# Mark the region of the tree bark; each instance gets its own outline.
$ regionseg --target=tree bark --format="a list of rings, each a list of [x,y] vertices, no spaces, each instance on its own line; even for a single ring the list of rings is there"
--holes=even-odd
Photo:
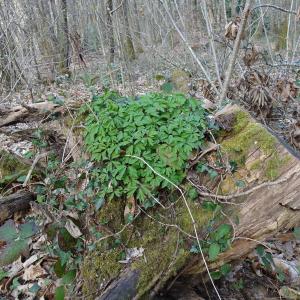
[[[63,58],[63,62],[62,65],[64,69],[63,71],[69,71],[70,63],[71,63],[70,52],[70,45],[69,32],[68,17],[68,13],[67,0],[62,0],[62,4],[63,20],[63,25],[64,41],[62,45]]]
[[[33,193],[24,191],[25,192],[20,192],[10,195],[9,196],[0,198],[0,223],[1,223],[10,217],[16,212],[28,210],[30,207],[30,202],[35,200],[35,196]]]
[[[115,53],[115,47],[114,32],[112,15],[113,7],[113,0],[108,0],[107,3],[107,13],[106,11],[107,19],[107,23],[109,35],[109,62],[110,64],[114,63]]]

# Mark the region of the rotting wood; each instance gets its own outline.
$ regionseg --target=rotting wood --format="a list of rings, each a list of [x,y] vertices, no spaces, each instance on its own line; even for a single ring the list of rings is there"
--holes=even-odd
[[[27,210],[30,208],[30,202],[35,200],[35,196],[33,193],[26,191],[22,191],[24,192],[20,192],[4,197],[0,198],[0,222],[4,221],[13,215],[14,213]]]

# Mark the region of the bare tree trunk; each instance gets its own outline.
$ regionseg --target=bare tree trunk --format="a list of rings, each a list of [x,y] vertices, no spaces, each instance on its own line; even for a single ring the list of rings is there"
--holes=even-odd
[[[64,72],[69,71],[70,63],[71,63],[70,52],[70,45],[69,32],[68,19],[68,15],[67,0],[62,0],[62,7],[63,19],[62,28],[63,26],[64,40],[62,46],[63,59],[62,66],[64,68]]]
[[[132,36],[130,31],[129,14],[129,9],[128,0],[124,0],[123,5],[123,12],[125,24],[125,34],[124,47],[126,58],[127,59],[130,61],[130,60],[134,60],[136,58],[135,51],[133,43]]]
[[[115,47],[114,34],[113,21],[112,17],[113,5],[113,0],[107,0],[106,7],[107,24],[109,37],[109,62],[110,64],[114,63],[115,55]]]

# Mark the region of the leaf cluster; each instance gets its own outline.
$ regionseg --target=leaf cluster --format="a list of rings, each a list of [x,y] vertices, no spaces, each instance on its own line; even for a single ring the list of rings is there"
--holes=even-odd
[[[141,157],[158,172],[176,184],[180,184],[185,177],[186,164],[193,150],[197,149],[203,144],[204,136],[207,126],[205,112],[200,102],[194,99],[189,99],[180,94],[169,95],[161,93],[150,93],[133,99],[121,97],[116,92],[107,92],[101,96],[95,96],[89,108],[90,112],[86,124],[85,143],[92,160],[97,162],[99,167],[94,172],[96,182],[100,183],[103,197],[118,198],[134,196],[141,203],[148,201],[162,188],[171,188],[169,183],[155,174],[141,161],[131,156]]]

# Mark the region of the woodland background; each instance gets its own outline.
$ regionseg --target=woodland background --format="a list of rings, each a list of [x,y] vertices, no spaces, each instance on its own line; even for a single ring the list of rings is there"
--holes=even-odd
[[[183,300],[190,291],[196,299],[203,299],[199,295],[211,294],[213,299],[221,299],[218,290],[225,296],[237,292],[237,299],[243,299],[245,293],[252,299],[263,299],[259,286],[264,285],[263,295],[285,296],[292,291],[291,299],[299,299],[299,272],[300,211],[299,196],[300,104],[299,100],[300,76],[300,0],[90,0],[0,0],[0,183],[1,191],[0,206],[0,266],[0,292],[13,298],[25,294],[33,298],[42,295],[64,299],[65,295],[84,297],[89,291],[90,277],[94,280],[95,289],[105,298],[105,288],[118,279],[121,268],[119,253],[126,257],[125,265],[152,250],[158,246],[150,239],[144,244],[126,245],[119,237],[131,228],[131,221],[140,243],[148,236],[148,218],[153,220],[159,207],[145,212],[139,205],[143,204],[133,197],[112,202],[98,196],[97,180],[93,176],[93,170],[97,163],[89,161],[83,134],[90,130],[91,136],[89,143],[94,146],[94,136],[100,128],[97,123],[90,127],[86,117],[93,121],[95,113],[104,114],[105,110],[97,111],[97,102],[110,97],[118,102],[120,107],[125,103],[133,103],[126,97],[144,95],[149,110],[153,101],[173,99],[168,105],[189,102],[185,96],[202,100],[208,128],[203,137],[207,139],[208,148],[197,149],[196,156],[186,158],[188,167],[186,181],[196,190],[188,210],[201,216],[204,197],[208,197],[213,214],[217,211],[231,224],[225,224],[224,252],[220,253],[219,241],[210,242],[219,248],[211,256],[221,258],[212,267],[221,277],[232,270],[222,270],[222,263],[238,259],[239,263],[228,282],[218,281],[218,287],[199,284],[199,273],[209,271],[198,240],[199,250],[192,242],[198,231],[192,218],[187,221],[188,235],[182,234],[190,247],[182,248],[190,261],[183,270],[188,277],[183,283],[192,282],[190,275],[195,275],[198,281],[190,290],[178,288]],[[166,250],[163,254],[155,252],[145,272],[151,275],[145,292],[157,293],[170,278],[182,275],[181,269],[169,269],[177,257]],[[165,219],[151,223],[156,234],[163,227],[170,238],[174,238],[173,230],[178,229],[176,212],[162,206],[170,222],[165,224]],[[241,196],[246,197],[241,209],[241,222],[228,218],[222,207]],[[106,243],[107,238],[113,245],[90,259],[90,255],[100,242]],[[240,166],[220,150],[227,149],[234,158],[237,153],[245,157]],[[18,235],[26,250],[13,247]],[[155,242],[160,246],[168,235],[157,235]],[[129,281],[136,280],[134,272],[125,273],[125,285],[129,273]],[[3,264],[5,254],[11,254],[10,249],[14,249],[8,264]],[[54,238],[48,236],[47,228],[54,224]],[[243,295],[244,284],[242,280],[245,274],[248,289]],[[74,241],[74,245],[63,245],[67,237]],[[159,196],[168,204],[167,193],[163,192]],[[180,299],[177,289],[170,289],[176,299]],[[221,130],[224,134],[215,138],[214,131]],[[177,252],[179,248],[179,238],[173,241]],[[103,274],[107,285],[98,282]],[[130,222],[124,225],[126,215],[131,216]],[[129,250],[137,250],[136,245],[141,249],[127,256]],[[99,212],[107,221],[101,221],[98,217]],[[113,263],[106,263],[112,253]],[[241,255],[248,255],[247,260],[240,259]],[[136,219],[144,226],[135,226]],[[209,224],[209,231],[214,232],[213,225]],[[216,262],[208,257],[209,264]],[[37,233],[36,224],[42,228]],[[8,229],[14,234],[5,234]],[[100,269],[105,265],[108,271]],[[115,246],[119,252],[115,256]]]

